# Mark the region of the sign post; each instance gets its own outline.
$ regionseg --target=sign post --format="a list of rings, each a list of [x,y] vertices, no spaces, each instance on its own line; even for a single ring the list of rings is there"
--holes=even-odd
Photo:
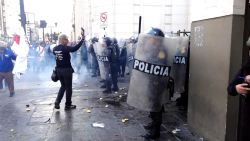
[[[105,32],[105,29],[106,29],[108,25],[107,21],[108,15],[107,17],[107,12],[103,12],[101,13],[100,14],[100,27],[104,29],[104,32]],[[104,34],[104,38],[105,37],[105,33]]]

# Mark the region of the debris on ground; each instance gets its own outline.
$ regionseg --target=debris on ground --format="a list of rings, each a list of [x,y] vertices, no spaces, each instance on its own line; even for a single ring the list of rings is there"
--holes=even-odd
[[[91,110],[89,109],[83,109],[86,111],[84,112],[91,113]]]
[[[48,120],[43,123],[49,123],[51,121],[50,117]]]
[[[30,108],[26,108],[26,111],[29,112],[32,110]]]
[[[176,134],[181,131],[181,130],[177,128],[173,130],[172,133],[175,134]]]
[[[9,130],[12,132],[14,132],[14,129]]]
[[[122,98],[122,95],[119,95],[120,98]]]
[[[32,110],[28,107],[30,107],[28,103],[26,106],[26,111],[28,112]]]
[[[102,101],[110,105],[116,105],[116,106],[120,105],[120,101],[116,99],[110,98],[106,98]]]
[[[115,90],[115,94],[118,94],[117,90],[116,92]]]
[[[127,118],[123,118],[122,121],[124,123],[128,122],[130,120]]]
[[[119,89],[121,90],[125,90],[125,87],[121,88]]]
[[[99,98],[99,100],[103,100],[103,98]]]
[[[86,84],[83,86],[88,87],[88,85]]]
[[[99,122],[92,123],[92,126],[98,128],[104,128],[105,126],[105,124],[100,122]]]
[[[106,108],[110,107],[108,106],[110,105],[105,105]]]

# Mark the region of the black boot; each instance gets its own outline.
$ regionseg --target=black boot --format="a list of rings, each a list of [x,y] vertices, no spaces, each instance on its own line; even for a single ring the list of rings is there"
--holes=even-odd
[[[111,89],[116,92],[120,90],[119,89],[117,85],[117,84]]]
[[[111,88],[111,81],[110,80],[106,80],[105,83],[106,88],[103,92],[103,94],[108,94],[112,93]]]
[[[152,120],[153,121],[146,126],[143,127],[147,130],[148,130],[148,133],[145,135],[142,136],[146,139],[156,139],[160,137],[160,129],[162,121],[162,116],[163,108],[161,111],[157,112],[150,112],[150,115],[149,115]]]
[[[55,102],[54,108],[56,109],[60,109],[60,105],[56,103]]]
[[[148,124],[143,126],[145,130],[151,130],[153,127],[153,123],[151,122],[149,123]]]
[[[113,92],[109,89],[107,89],[103,91],[103,94],[109,94]]]
[[[65,111],[66,110],[76,109],[76,105],[66,105],[65,107]]]
[[[158,139],[160,136],[160,127],[156,127],[156,128],[151,129],[147,134],[146,134],[142,136],[146,139]]]
[[[106,88],[106,85],[103,85],[99,88]]]

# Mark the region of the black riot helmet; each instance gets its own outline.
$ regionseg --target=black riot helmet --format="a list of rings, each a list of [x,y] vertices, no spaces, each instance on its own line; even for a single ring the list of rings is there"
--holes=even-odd
[[[152,26],[152,28],[147,34],[154,36],[157,36],[164,37],[164,34],[161,29],[157,28],[153,28]]]
[[[98,38],[97,37],[93,37],[91,40],[91,41],[93,44],[97,42],[98,42]]]
[[[107,47],[111,46],[112,42],[111,38],[107,37],[104,37],[103,40],[105,44],[106,42]]]
[[[118,43],[116,38],[111,39],[113,40],[113,44],[117,44]]]

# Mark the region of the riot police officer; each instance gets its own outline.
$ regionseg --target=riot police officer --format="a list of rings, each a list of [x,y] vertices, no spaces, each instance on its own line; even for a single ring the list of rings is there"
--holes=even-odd
[[[94,45],[97,41],[98,43],[98,38],[95,37],[91,39],[91,43],[89,47],[89,50],[88,50],[91,55],[92,59],[92,64],[91,65],[92,71],[92,75],[90,76],[95,77],[96,77],[98,73],[99,68],[97,59],[96,54],[94,49]]]
[[[111,89],[114,91],[118,91],[118,86],[117,84],[118,80],[117,80],[119,69],[119,58],[120,52],[119,47],[117,41],[117,40],[118,39],[114,38],[113,37],[112,44],[109,48],[111,53],[110,59],[110,63],[111,75],[113,88]]]
[[[96,44],[96,54],[99,66],[101,79],[104,80],[104,85],[100,87],[103,88],[107,88],[102,92],[105,93],[111,93],[111,77],[110,72],[111,72],[110,68],[111,50],[108,48],[110,47],[112,42],[110,38],[109,37],[105,37],[101,39],[101,41]]]
[[[118,68],[119,62],[118,64],[119,56],[119,49],[117,44],[117,40],[115,38],[112,42],[111,38],[107,37],[106,37],[103,39],[106,45],[107,49],[107,51],[105,51],[108,59],[108,66],[107,65],[105,70],[109,72],[107,72],[108,76],[105,79],[105,88],[106,88],[103,92],[103,93],[108,94],[108,93],[112,93],[112,90],[114,91],[118,91],[117,79],[118,75]],[[111,88],[113,84],[113,88],[111,89]],[[107,67],[108,67],[109,67],[108,70]]]
[[[124,77],[125,70],[126,66],[127,58],[127,48],[126,47],[128,43],[127,44],[127,40],[121,48],[121,49],[119,57],[119,66],[120,64],[119,69],[119,73],[121,77]]]
[[[162,114],[164,109],[163,105],[167,102],[168,97],[166,93],[166,87],[169,81],[170,70],[171,68],[168,58],[167,46],[164,43],[164,33],[160,29],[156,28],[152,28],[146,35],[141,34],[138,41],[137,48],[135,54],[134,62],[128,94],[127,103],[132,106],[141,110],[150,112],[150,116],[149,116],[152,120],[152,122],[143,127],[149,132],[145,135],[143,135],[144,138],[149,139],[156,139],[160,137],[160,129],[162,122]]]

